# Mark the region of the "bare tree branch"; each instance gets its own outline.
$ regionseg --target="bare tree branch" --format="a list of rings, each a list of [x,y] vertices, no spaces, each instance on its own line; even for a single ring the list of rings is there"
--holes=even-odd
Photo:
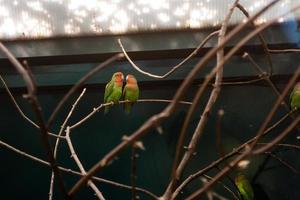
[[[258,37],[262,45],[264,51],[266,55],[267,60],[269,65],[269,73],[268,71],[269,76],[271,76],[273,72],[273,65],[270,53],[268,47],[268,46],[264,38],[262,33],[260,33],[259,32]],[[237,7],[248,19],[250,16],[246,9],[239,3],[238,2]],[[252,20],[251,25],[255,30],[256,26],[255,24]]]
[[[299,176],[300,175],[300,171],[296,169],[284,160],[276,155],[270,152],[264,152],[264,154],[270,155],[270,156],[278,161],[293,172],[294,173]]]
[[[83,175],[86,175],[86,172],[83,166],[76,153],[71,140],[70,135],[70,129],[68,126],[66,129],[66,137],[67,143],[71,153],[71,156],[74,160],[80,170]],[[96,186],[90,179],[87,183],[89,187],[91,187],[94,191],[99,200],[105,200],[105,199],[100,191]]]
[[[270,75],[266,75],[265,77],[265,73],[262,69],[255,61],[249,53],[245,52],[243,56],[243,58],[247,58],[252,64],[257,71],[260,75],[260,76],[264,77],[264,78],[269,85],[270,87],[277,97],[281,96],[279,91],[272,81],[271,82]],[[289,113],[290,109],[288,105],[285,101],[283,101],[282,104]]]
[[[135,69],[139,72],[150,77],[154,78],[163,79],[167,77],[177,70],[180,67],[186,62],[190,59],[197,54],[200,49],[205,46],[205,45],[211,38],[219,33],[219,31],[216,31],[211,33],[196,47],[196,49],[195,50],[179,63],[176,65],[172,67],[172,69],[163,75],[157,75],[147,72],[143,70],[135,64],[132,60],[128,55],[121,41],[121,39],[118,39],[118,41],[119,45],[122,50],[123,53],[128,61],[133,67]]]
[[[58,134],[58,136],[61,136],[66,125],[74,110],[76,106],[84,94],[86,90],[86,88],[85,87],[75,102],[72,106],[72,107],[65,120],[61,126],[60,130]],[[49,200],[52,200],[53,192],[54,177],[54,173],[52,172],[50,181],[49,196]],[[57,152],[60,140],[59,139],[61,138],[57,138],[55,143],[54,152],[54,158],[58,157],[57,156]]]
[[[2,76],[0,74],[0,79],[2,82],[4,86],[4,87],[8,94],[13,104],[22,117],[36,128],[39,129],[40,127],[28,117],[26,116],[18,104],[11,92]],[[50,132],[48,132],[49,136],[58,137],[62,139],[64,139],[63,137],[59,137],[59,136]]]
[[[300,52],[300,49],[277,49],[279,50],[275,49],[277,50],[269,49],[267,50],[271,53],[291,53]]]

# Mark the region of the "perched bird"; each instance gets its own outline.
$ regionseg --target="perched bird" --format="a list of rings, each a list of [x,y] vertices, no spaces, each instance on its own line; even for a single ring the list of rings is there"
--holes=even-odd
[[[244,200],[253,200],[254,198],[254,193],[252,187],[250,183],[246,177],[245,175],[240,172],[239,172],[235,178],[235,183],[243,199]]]
[[[131,102],[125,103],[124,108],[126,113],[129,114],[131,110],[132,104],[138,99],[139,95],[139,89],[136,78],[133,75],[129,74],[126,77],[126,84],[123,91],[124,100],[127,100]]]
[[[114,73],[110,81],[106,84],[104,96],[104,103],[110,103],[108,102],[118,103],[118,102],[122,96],[122,91],[124,76],[122,72],[118,72]],[[109,106],[106,106],[104,110],[105,115],[109,110]]]
[[[300,108],[300,82],[298,82],[295,86],[293,90],[290,95],[290,105],[292,110]]]

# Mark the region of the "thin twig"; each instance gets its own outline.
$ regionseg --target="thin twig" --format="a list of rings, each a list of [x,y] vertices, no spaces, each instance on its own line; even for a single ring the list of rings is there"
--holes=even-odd
[[[277,109],[281,104],[283,101],[285,97],[288,93],[294,84],[297,80],[299,76],[300,72],[300,65],[297,70],[295,72],[288,84],[285,88],[281,94],[278,98],[276,102],[270,112],[262,125],[258,131],[257,136],[258,136],[255,140],[251,145],[251,148],[255,146],[255,145],[263,134],[264,134],[264,131],[274,115]]]
[[[287,162],[281,158],[277,156],[271,152],[263,152],[268,155],[269,155],[273,158],[277,160],[282,164],[289,169],[294,173],[299,176],[300,175],[300,171],[296,169]]]
[[[70,128],[71,130],[81,125],[87,120],[102,109],[107,106],[111,106],[115,104],[112,103],[107,103],[103,104],[100,104],[98,107],[94,108],[93,109],[90,113],[80,120],[74,124],[70,126]],[[172,102],[172,100],[156,99],[139,99],[136,101],[137,103],[148,102],[168,103]],[[188,105],[192,105],[192,103],[191,102],[183,101],[178,102],[181,104]],[[123,101],[119,101],[119,104],[123,104],[127,102],[129,102],[125,100]]]
[[[269,70],[268,75],[271,76],[273,72],[273,65],[270,53],[268,47],[267,43],[264,38],[262,33],[260,33],[259,32],[258,37],[262,45],[264,51],[266,55],[267,60],[269,65]],[[237,7],[247,18],[250,18],[250,16],[247,10],[239,3],[238,2]],[[251,25],[255,30],[256,26],[255,24],[252,20]]]
[[[291,53],[300,52],[300,49],[280,49],[272,50],[274,49],[269,49],[267,50],[271,53]]]
[[[118,39],[118,43],[123,52],[125,56],[128,61],[133,67],[135,69],[141,73],[150,77],[154,78],[163,79],[170,75],[174,72],[186,62],[191,58],[196,55],[201,48],[214,36],[218,34],[219,31],[216,31],[211,33],[196,47],[196,49],[195,50],[179,63],[176,65],[172,67],[172,69],[163,75],[157,75],[147,72],[143,70],[133,62],[131,58],[128,55],[121,41],[121,39]]]
[[[217,182],[221,185],[223,185],[221,186],[225,188],[225,190],[226,190],[230,193],[231,193],[234,198],[234,199],[239,200],[238,196],[227,186],[222,182],[220,181]],[[212,177],[206,174],[203,174],[204,177],[211,180],[212,178]]]
[[[33,84],[36,83],[32,80],[33,76],[30,72],[31,71],[25,70],[25,69],[12,53],[0,42],[0,49],[8,58],[12,64],[23,78],[26,84],[28,94],[26,96],[29,102],[30,103],[35,114],[40,128],[41,136],[42,143],[46,152],[46,154],[51,165],[51,167],[56,176],[58,180],[58,184],[60,191],[62,195],[65,199],[71,199],[69,195],[68,195],[61,175],[59,170],[58,170],[55,158],[54,158],[52,149],[49,140],[48,130],[44,119],[41,106],[37,98],[36,93],[36,86]]]
[[[224,110],[222,109],[221,108],[218,112],[216,124],[216,148],[218,151],[220,157],[223,157],[224,155],[224,151],[221,140],[222,138],[221,133],[222,135],[222,130],[221,132],[222,127],[221,123],[224,115]]]
[[[289,144],[285,144],[279,143],[281,144],[275,144],[275,146],[284,147],[295,149],[296,149],[300,150],[300,146],[298,145]],[[257,143],[257,145],[265,145],[269,143],[267,143]]]
[[[84,94],[86,90],[86,88],[85,87],[75,102],[72,106],[72,107],[65,120],[61,126],[60,130],[58,134],[58,136],[61,136],[66,125],[74,110],[76,106]],[[50,181],[49,196],[49,200],[52,200],[53,192],[54,177],[54,173],[52,172]],[[58,157],[57,156],[57,152],[60,140],[60,138],[57,138],[55,143],[54,152],[54,158]]]
[[[214,191],[212,190],[208,190],[210,191],[207,191],[206,195],[208,200],[213,200],[214,198],[215,197],[220,200],[227,200],[227,198],[226,198]],[[207,177],[209,180],[209,176],[203,175],[204,176],[199,179],[201,180],[203,184],[206,184],[207,182]]]
[[[257,149],[253,151],[254,156],[255,154],[259,154],[265,152],[269,149],[271,148],[278,143],[288,134],[299,124],[300,120],[300,116],[298,116],[289,127],[270,142],[265,145],[264,146]]]
[[[204,65],[214,56],[216,52],[224,47],[228,41],[236,35],[246,26],[273,5],[279,0],[274,0],[261,9],[261,10],[251,17],[244,23],[239,25],[230,32],[225,38],[223,42],[219,45],[211,49],[196,65],[188,75],[179,88],[176,92],[172,102],[161,112],[151,117],[125,141],[123,141],[102,158],[102,159],[89,170],[86,176],[80,179],[73,187],[69,192],[69,195],[73,195],[92,177],[95,173],[100,171],[106,164],[121,152],[129,145],[144,135],[154,126],[156,126],[169,116],[176,108],[179,102],[191,84],[194,79],[198,74]],[[271,25],[274,21],[271,23],[267,23],[256,30],[251,32],[246,38],[239,42],[238,46],[232,49],[228,54],[231,52],[230,56],[238,50],[241,46],[247,42],[259,32]],[[212,75],[215,73],[218,68],[214,68]],[[228,60],[228,58],[224,57],[224,61],[222,64]]]
[[[252,57],[252,56],[245,52],[243,56],[243,58],[247,58],[252,64],[258,72],[259,73],[260,73],[262,77],[264,77],[266,82],[268,83],[272,90],[278,98],[280,95],[280,93],[278,89],[275,85],[271,80],[269,75],[264,76],[266,75],[262,69]],[[286,109],[287,113],[288,112],[290,111],[290,107],[286,101],[284,99],[281,105]],[[292,115],[288,116],[293,120],[296,118]],[[300,129],[297,125],[297,129],[300,133]]]
[[[28,159],[47,166],[50,167],[51,167],[50,163],[46,161],[31,155],[12,146],[0,140],[0,146],[2,146]],[[113,181],[97,177],[93,176],[92,179],[98,182],[104,183],[112,186],[124,189],[131,190],[132,188],[133,187],[123,184]],[[140,192],[150,197],[155,200],[158,200],[158,197],[154,194],[142,188],[136,187],[136,191]],[[66,168],[59,166],[58,165],[59,170],[60,170],[67,173],[79,176],[84,176],[82,173]]]
[[[48,120],[47,125],[48,129],[50,129],[50,127],[52,124],[56,116],[62,107],[71,95],[79,88],[89,79],[100,70],[106,67],[113,62],[120,59],[124,57],[125,56],[121,53],[120,53],[113,56],[100,64],[91,70],[76,83],[63,97],[59,102],[53,111]]]
[[[257,71],[260,75],[261,77],[265,77],[264,78],[271,88],[273,92],[274,92],[277,97],[281,96],[280,95],[280,93],[278,89],[275,85],[271,80],[270,77],[270,75],[265,75],[265,73],[262,69],[252,57],[249,53],[245,52],[243,56],[243,58],[247,58],[252,64],[252,65]],[[288,105],[285,101],[283,101],[282,104],[289,113],[290,109]]]
[[[66,129],[66,137],[67,143],[71,153],[71,156],[74,160],[80,170],[83,175],[86,175],[86,172],[83,166],[76,153],[71,140],[70,135],[70,129],[68,126]],[[93,182],[94,181],[89,180],[87,183],[89,187],[91,187],[94,191],[99,200],[105,200],[105,199],[100,191]]]
[[[26,116],[18,104],[10,90],[2,76],[0,74],[0,80],[2,81],[3,85],[9,96],[13,104],[19,113],[22,117],[36,128],[39,129],[40,127],[28,117]],[[48,132],[48,135],[51,136],[59,138],[64,139],[64,137],[61,137],[57,135],[50,132]]]
[[[230,81],[230,82],[228,81],[224,82],[224,81],[220,84],[222,85],[241,85],[250,84],[262,81],[262,80],[266,80],[265,79],[264,77],[260,77],[258,78],[246,81]]]

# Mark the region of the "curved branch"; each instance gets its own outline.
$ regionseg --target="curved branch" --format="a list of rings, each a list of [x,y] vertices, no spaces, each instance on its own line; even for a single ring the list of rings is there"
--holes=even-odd
[[[135,69],[139,72],[150,77],[154,78],[161,79],[165,78],[170,75],[174,72],[186,62],[191,58],[196,55],[201,48],[215,35],[217,35],[219,32],[220,31],[217,31],[210,33],[196,48],[195,50],[179,63],[176,65],[172,67],[172,69],[163,75],[157,75],[147,72],[143,70],[138,66],[134,63],[127,53],[120,39],[118,39],[118,43],[123,52],[125,56],[128,61],[133,67]]]
[[[8,94],[10,98],[13,103],[13,104],[22,117],[36,128],[39,129],[40,129],[40,127],[28,117],[26,116],[18,104],[11,92],[2,76],[0,74],[0,79],[4,86],[4,87]],[[64,137],[61,137],[57,135],[50,132],[48,132],[48,135],[51,136],[58,138],[65,139]]]
[[[268,46],[261,32],[260,34],[259,32],[258,37],[262,45],[264,51],[266,55],[268,63],[269,63],[269,76],[271,76],[273,72],[273,65],[270,53],[268,47]],[[237,7],[248,19],[250,16],[246,9],[239,3],[238,2]],[[254,22],[251,22],[251,25],[255,30],[256,26]]]

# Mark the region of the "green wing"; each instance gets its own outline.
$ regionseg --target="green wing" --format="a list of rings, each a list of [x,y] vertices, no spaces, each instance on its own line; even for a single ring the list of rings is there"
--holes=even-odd
[[[131,112],[131,108],[134,101],[136,101],[138,99],[139,95],[139,90],[138,86],[137,88],[126,87],[126,85],[123,92],[124,93],[123,96],[124,94],[124,99],[127,100],[131,101],[133,102],[126,103],[125,102],[124,108],[126,113],[129,114]]]
[[[105,103],[109,102],[107,100],[109,96],[110,96],[113,91],[113,88],[114,84],[112,80],[106,84],[104,96],[104,103]]]
[[[294,88],[290,95],[290,101],[291,109],[295,109],[300,107],[300,90],[298,88]]]
[[[240,193],[244,200],[253,200],[254,198],[254,193],[251,185],[247,178],[242,174],[238,174],[236,178],[235,179],[235,183]]]
[[[136,88],[125,87],[124,92],[124,99],[127,100],[132,101],[136,101],[138,99],[139,95],[139,90],[140,89]]]
[[[111,102],[118,103],[118,102],[120,99],[122,95],[122,87],[114,85],[113,86],[112,91],[109,95],[106,100],[108,101],[106,102]]]

